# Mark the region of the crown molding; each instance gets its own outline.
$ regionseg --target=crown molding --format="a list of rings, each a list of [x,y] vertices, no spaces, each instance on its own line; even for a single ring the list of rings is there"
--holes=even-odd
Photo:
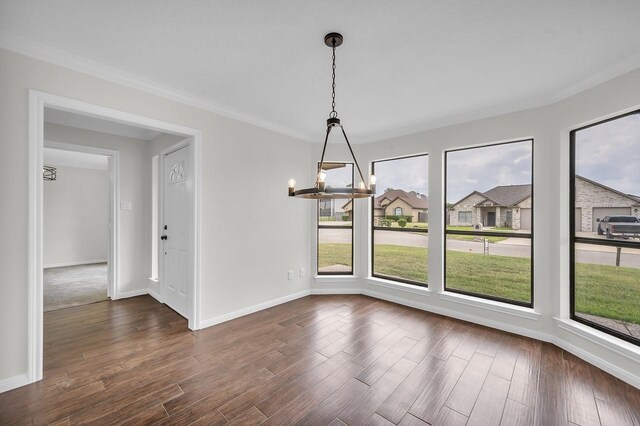
[[[177,102],[268,130],[305,141],[311,141],[309,136],[247,114],[243,112],[167,86],[120,70],[40,43],[35,42],[8,32],[0,30],[0,48],[29,57],[40,60],[72,70],[83,73],[147,93]]]
[[[318,142],[312,136],[295,131],[250,115],[243,112],[167,86],[73,54],[35,42],[5,31],[0,31],[0,47],[10,51],[103,79],[115,83],[165,98],[219,115],[308,142]],[[419,122],[373,133],[352,136],[352,142],[358,144],[370,143],[423,132],[453,125],[485,119],[491,117],[554,104],[640,67],[640,54],[628,58],[555,93],[525,100],[476,110],[440,119]]]

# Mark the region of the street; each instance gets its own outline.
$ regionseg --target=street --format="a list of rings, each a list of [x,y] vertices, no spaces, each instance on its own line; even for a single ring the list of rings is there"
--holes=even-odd
[[[614,266],[616,259],[616,248],[612,247],[581,244],[576,245],[576,261],[582,263],[609,265]],[[427,248],[429,235],[416,233],[387,231],[376,230],[375,235],[375,244],[385,244]],[[531,257],[530,240],[518,238],[508,238],[503,241],[489,244],[489,255],[496,255],[520,257]],[[447,250],[483,254],[483,241],[468,241],[453,239],[447,239]],[[320,243],[350,243],[351,233],[344,230],[325,229],[321,234]],[[626,267],[640,268],[640,249],[626,249],[622,250],[620,265]]]

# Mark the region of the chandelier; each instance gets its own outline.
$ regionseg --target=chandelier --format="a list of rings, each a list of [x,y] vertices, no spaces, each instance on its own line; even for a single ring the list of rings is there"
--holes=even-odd
[[[343,36],[338,33],[330,33],[325,36],[324,41],[326,45],[332,49],[332,109],[327,120],[326,134],[321,158],[318,167],[315,184],[310,188],[295,190],[295,180],[290,179],[288,183],[288,190],[289,196],[294,197],[316,199],[348,199],[372,197],[375,193],[375,187],[376,177],[372,174],[368,181],[368,188],[365,184],[365,178],[356,159],[344,128],[341,123],[335,108],[335,72],[336,68],[335,61],[335,56],[336,48],[340,46],[343,42]],[[339,127],[343,135],[361,179],[358,187],[335,187],[327,186],[325,181],[326,177],[326,172],[323,168],[328,139],[331,131],[334,127]]]

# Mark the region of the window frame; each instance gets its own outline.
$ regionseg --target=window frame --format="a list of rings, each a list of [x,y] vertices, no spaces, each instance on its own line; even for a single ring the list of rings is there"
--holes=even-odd
[[[534,174],[535,154],[535,139],[532,137],[512,140],[501,142],[470,146],[463,148],[455,148],[444,151],[443,165],[444,177],[443,181],[444,213],[442,222],[443,242],[443,261],[442,265],[443,287],[443,291],[446,292],[465,295],[533,309],[535,297],[534,288],[534,228],[535,206],[534,202],[535,184]],[[488,147],[513,144],[523,142],[531,142],[531,229],[529,233],[515,233],[515,232],[447,230],[446,218],[447,214],[447,157],[448,153]],[[447,288],[447,238],[447,234],[451,235],[486,236],[517,238],[525,238],[530,239],[531,243],[530,263],[531,265],[530,278],[530,302],[524,302],[501,297],[466,291],[457,289]]]
[[[633,111],[621,114],[583,126],[571,130],[569,140],[570,144],[569,165],[569,190],[570,188],[569,199],[569,274],[570,312],[570,319],[610,335],[621,339],[636,345],[640,346],[640,339],[620,332],[584,318],[575,315],[575,293],[576,261],[575,248],[578,243],[613,247],[630,248],[636,249],[640,248],[639,243],[634,243],[624,240],[611,240],[576,236],[575,230],[576,218],[575,214],[576,202],[576,136],[577,132],[609,122],[633,115],[640,115],[640,108]]]
[[[337,225],[321,225],[320,216],[320,204],[321,200],[316,200],[316,276],[354,276],[355,271],[354,258],[354,231],[355,209],[355,204],[352,199],[351,226]],[[319,251],[320,243],[320,229],[349,229],[351,232],[351,272],[335,271],[320,271],[320,255]],[[335,161],[324,161],[324,164],[339,164],[350,165],[352,170],[351,177],[351,182],[352,186],[355,179],[355,166],[353,162]],[[317,165],[319,168],[320,164],[318,161]]]
[[[375,193],[371,200],[370,230],[371,234],[371,246],[369,251],[371,264],[370,273],[371,277],[412,285],[424,288],[428,288],[428,275],[427,278],[427,282],[424,283],[417,281],[381,274],[375,274],[375,229],[380,230],[396,232],[412,232],[425,233],[428,237],[429,229],[395,228],[377,227],[374,225],[375,203],[376,196]],[[404,156],[371,161],[371,166],[372,174],[375,174],[375,164],[385,162],[419,157],[426,156],[428,165],[430,160],[428,152]],[[429,198],[429,193],[425,195]],[[427,265],[428,263],[428,253],[427,255]]]

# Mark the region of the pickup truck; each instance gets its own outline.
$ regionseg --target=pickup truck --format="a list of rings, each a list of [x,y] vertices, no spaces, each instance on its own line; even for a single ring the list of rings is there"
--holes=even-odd
[[[615,237],[620,237],[625,239],[632,238],[640,238],[640,218],[629,215],[617,215],[615,216],[605,216],[602,220],[598,219],[599,223],[597,230],[598,235],[606,235],[606,238],[611,239]]]

